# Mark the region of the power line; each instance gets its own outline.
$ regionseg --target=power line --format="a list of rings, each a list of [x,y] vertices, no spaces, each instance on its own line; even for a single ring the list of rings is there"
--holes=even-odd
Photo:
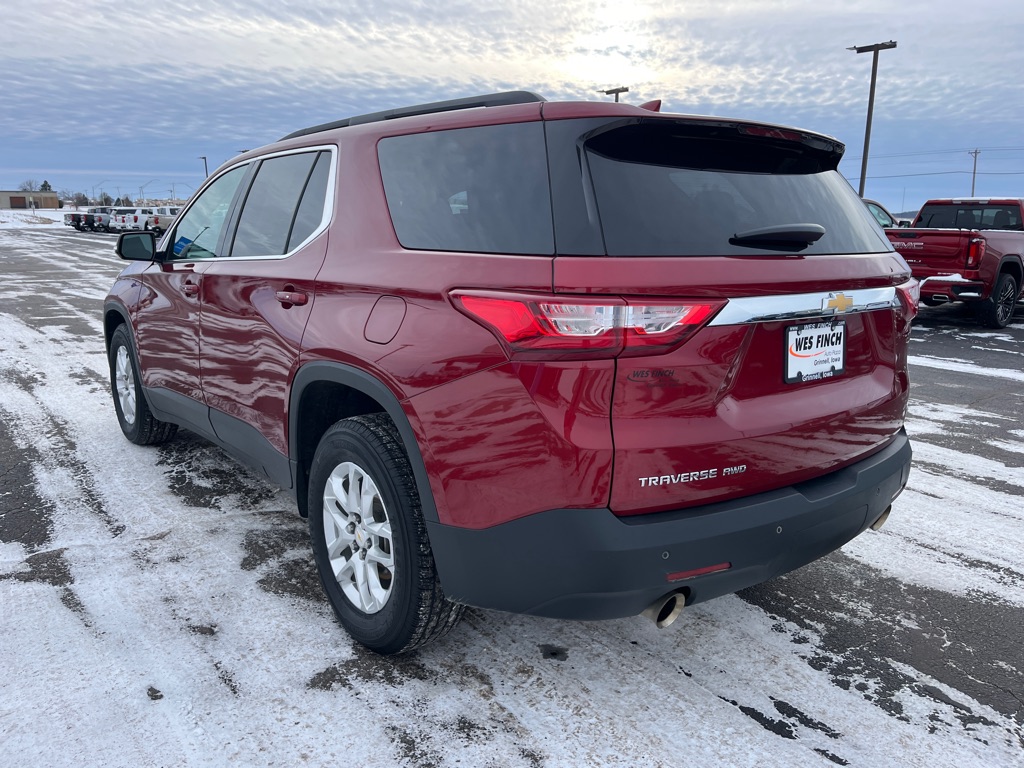
[[[961,149],[950,149],[921,151],[902,153],[877,154],[872,156],[872,158],[892,158],[951,154],[956,154],[971,151],[968,147]],[[977,147],[976,149],[987,152],[1000,151],[1024,151],[1024,146],[1018,147]],[[849,160],[861,159],[859,156],[845,156],[844,159]]]
[[[868,179],[878,179],[899,178],[916,177],[946,175],[963,174],[971,174],[971,171],[965,171],[957,170],[950,171],[889,175],[877,176],[869,176]],[[1024,170],[1020,171],[998,172],[978,172],[977,175],[991,176],[1018,175],[1024,175]],[[849,182],[859,177],[851,176],[845,177]]]

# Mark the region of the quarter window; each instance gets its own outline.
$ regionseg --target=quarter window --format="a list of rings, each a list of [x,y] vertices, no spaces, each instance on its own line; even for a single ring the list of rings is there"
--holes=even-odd
[[[385,138],[378,143],[378,154],[388,205],[399,243],[409,249],[521,254],[553,254],[554,243],[543,126],[538,122],[459,129]]]

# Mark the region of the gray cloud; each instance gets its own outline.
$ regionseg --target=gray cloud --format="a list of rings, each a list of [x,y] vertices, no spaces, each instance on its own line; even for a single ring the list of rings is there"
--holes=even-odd
[[[882,53],[875,128],[878,146],[911,149],[923,142],[945,149],[952,141],[1003,146],[1018,144],[1024,117],[1024,50],[1024,8],[1018,0],[992,0],[967,16],[952,0],[827,4],[798,0],[688,0],[684,3],[530,0],[504,5],[487,0],[343,2],[324,0],[202,0],[147,7],[143,14],[111,0],[80,0],[71,14],[24,3],[5,8],[0,37],[0,78],[5,86],[0,117],[0,175],[32,148],[89,146],[110,154],[108,164],[165,149],[190,160],[198,151],[225,159],[238,149],[254,147],[299,127],[368,111],[483,92],[527,87],[551,98],[595,99],[598,89],[627,84],[631,103],[661,98],[672,111],[735,115],[793,124],[833,133],[852,145],[861,140],[871,56],[852,54],[845,47],[896,38],[900,48]]]

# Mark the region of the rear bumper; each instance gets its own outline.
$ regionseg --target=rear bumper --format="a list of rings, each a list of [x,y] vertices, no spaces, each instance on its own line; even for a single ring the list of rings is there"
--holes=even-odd
[[[883,514],[908,480],[912,451],[907,435],[902,431],[885,449],[851,466],[806,483],[737,500],[677,511],[618,519],[609,509],[564,509],[548,511],[483,530],[470,530],[428,522],[428,530],[443,589],[452,600],[484,608],[566,619],[610,619],[637,615],[659,598],[673,592],[685,592],[688,605],[752,586],[818,559],[856,537]],[[672,582],[667,575],[723,564],[731,563],[729,570]]]
[[[983,281],[963,278],[960,274],[949,275],[926,277],[920,281],[920,293],[923,298],[936,299],[943,299],[947,301],[963,300],[967,301],[981,299],[987,297],[986,287]]]

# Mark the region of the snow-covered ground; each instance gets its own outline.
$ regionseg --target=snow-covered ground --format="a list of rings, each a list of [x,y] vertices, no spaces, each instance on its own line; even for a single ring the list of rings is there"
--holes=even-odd
[[[1021,325],[995,335],[936,324],[914,328],[915,387],[908,426],[915,443],[915,469],[885,528],[852,541],[843,551],[762,587],[689,608],[672,628],[660,631],[643,619],[578,624],[472,610],[448,639],[407,658],[380,659],[354,645],[336,623],[316,581],[305,529],[290,500],[202,441],[185,435],[160,448],[139,448],[122,439],[110,403],[100,321],[101,300],[119,268],[110,237],[39,225],[13,227],[0,216],[0,438],[0,765],[169,766],[816,766],[1024,766],[1024,655],[1020,644],[1024,615],[1024,400],[1019,393]],[[963,354],[949,355],[942,342],[967,339]]]
[[[57,225],[63,225],[63,214],[69,212],[74,212],[74,207],[60,210],[50,209],[28,210],[10,210],[0,209],[0,229],[17,229],[43,227],[47,228]]]

